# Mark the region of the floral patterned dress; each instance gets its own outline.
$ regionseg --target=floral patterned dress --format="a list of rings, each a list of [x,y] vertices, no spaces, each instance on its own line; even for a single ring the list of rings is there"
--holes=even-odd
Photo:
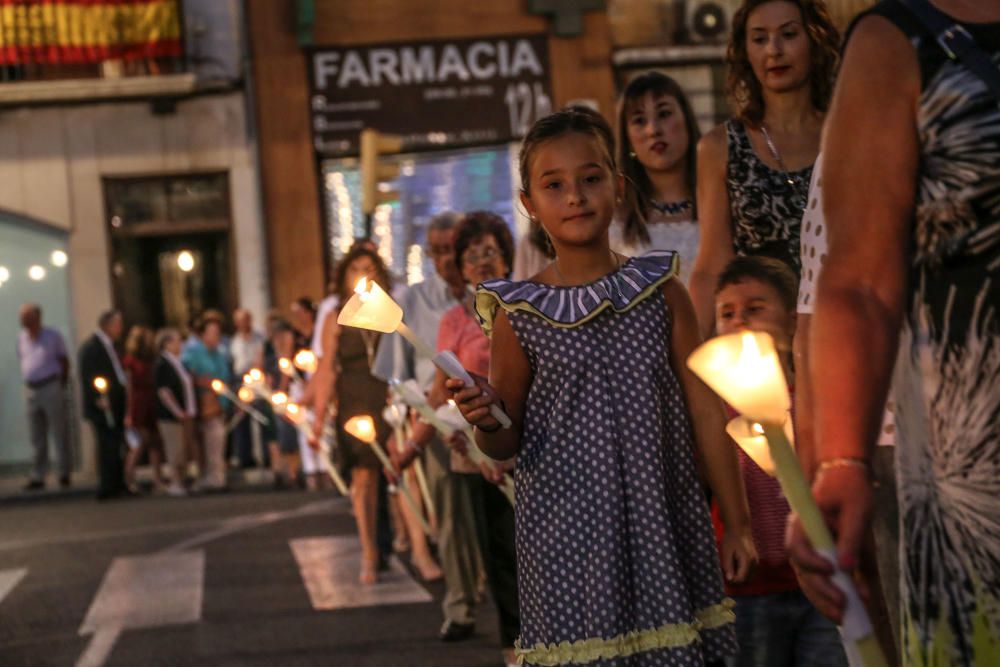
[[[800,270],[800,235],[801,221],[806,205],[813,166],[798,171],[784,172],[771,168],[757,156],[744,124],[736,119],[726,122],[728,152],[726,185],[729,198],[734,251],[737,256],[763,255],[784,261],[798,274]]]
[[[519,660],[528,665],[587,664],[601,667],[650,666],[694,666],[735,653],[732,601],[723,596],[720,568],[708,510],[695,470],[691,426],[678,378],[671,367],[669,346],[672,318],[660,287],[676,274],[676,253],[658,250],[626,261],[619,270],[583,286],[559,287],[500,279],[481,284],[475,308],[488,334],[498,308],[503,309],[530,363],[533,378],[527,397],[521,447],[516,468],[516,542],[521,633],[517,646]]]
[[[897,431],[897,464],[902,533],[902,648],[908,666],[984,666],[1000,664],[1000,319],[996,310],[1000,302],[1000,104],[979,79],[958,62],[951,61],[901,4],[885,1],[872,10],[893,22],[912,40],[921,70],[922,88],[916,117],[920,153],[915,218],[912,223],[908,305],[894,381]],[[964,24],[974,39],[1000,67],[1000,24]]]

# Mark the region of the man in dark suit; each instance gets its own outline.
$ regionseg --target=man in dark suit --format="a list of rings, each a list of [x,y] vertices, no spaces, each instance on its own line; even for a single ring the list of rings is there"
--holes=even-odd
[[[99,483],[97,498],[101,500],[125,494],[123,457],[126,404],[126,376],[115,347],[123,332],[123,318],[119,311],[111,310],[101,314],[98,320],[98,329],[81,347],[79,353],[79,364],[84,413],[94,430],[96,440]],[[94,382],[98,376],[106,381],[107,390],[103,393],[98,391]]]

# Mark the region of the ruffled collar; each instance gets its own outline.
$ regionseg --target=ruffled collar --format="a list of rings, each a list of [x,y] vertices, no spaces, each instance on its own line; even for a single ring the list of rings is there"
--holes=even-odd
[[[557,327],[572,328],[591,319],[609,307],[619,313],[626,311],[651,294],[668,279],[677,274],[679,261],[676,251],[656,250],[629,259],[617,270],[595,281],[577,286],[553,286],[530,281],[516,281],[497,279],[484,282],[478,286],[475,304],[476,315],[485,333],[490,336],[497,307],[509,312],[520,311],[531,312]]]

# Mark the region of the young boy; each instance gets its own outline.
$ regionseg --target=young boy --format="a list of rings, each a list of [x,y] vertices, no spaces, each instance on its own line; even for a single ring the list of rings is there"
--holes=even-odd
[[[843,666],[847,664],[836,627],[816,610],[801,592],[784,550],[785,525],[790,510],[776,479],[766,474],[741,450],[739,455],[751,513],[751,529],[759,559],[757,570],[745,584],[727,584],[727,593],[736,600],[736,630],[740,647],[736,662],[740,667]],[[719,278],[715,299],[717,334],[726,334],[745,329],[769,332],[773,336],[791,390],[794,386],[792,343],[796,320],[797,282],[791,269],[781,261],[763,257],[737,257],[729,263]],[[722,538],[721,522],[716,521],[717,537]]]

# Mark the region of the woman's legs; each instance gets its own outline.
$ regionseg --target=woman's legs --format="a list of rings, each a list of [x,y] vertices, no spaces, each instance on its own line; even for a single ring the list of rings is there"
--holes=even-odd
[[[411,546],[411,561],[425,581],[432,581],[440,579],[443,574],[438,564],[431,554],[426,536],[423,531],[419,518],[407,501],[400,501],[400,507]],[[404,472],[415,505],[418,511],[424,511],[415,472],[410,469]]]
[[[378,551],[376,543],[376,525],[377,475],[381,473],[375,469],[355,467],[352,472],[351,494],[355,517],[358,527],[359,536],[362,548],[362,564],[360,576],[360,582],[367,584],[375,583],[378,560]]]

